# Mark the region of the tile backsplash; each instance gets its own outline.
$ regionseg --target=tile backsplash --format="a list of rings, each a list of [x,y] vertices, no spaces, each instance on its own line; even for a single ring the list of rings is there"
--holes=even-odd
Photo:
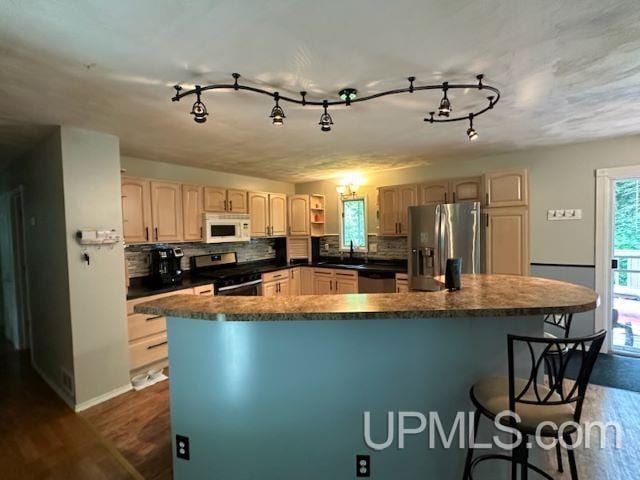
[[[192,243],[181,243],[174,245],[183,249],[184,255],[181,262],[183,270],[189,270],[190,266],[190,257],[197,255],[235,251],[238,256],[238,263],[271,259],[275,258],[275,240],[271,239],[254,239],[249,242],[228,243],[220,244]],[[155,245],[146,245],[130,245],[125,248],[125,256],[130,277],[142,277],[150,274],[149,252],[153,249]]]
[[[407,257],[407,237],[387,237],[375,235],[369,235],[368,239],[369,243],[369,249],[368,258],[374,259],[395,260],[405,260]],[[340,255],[339,244],[339,238],[336,234],[329,236],[325,236],[320,238],[320,256],[326,256],[335,257]],[[355,252],[354,256],[363,258],[366,254]],[[377,252],[373,253],[371,250],[374,244],[377,248]],[[325,245],[329,246],[327,251]]]

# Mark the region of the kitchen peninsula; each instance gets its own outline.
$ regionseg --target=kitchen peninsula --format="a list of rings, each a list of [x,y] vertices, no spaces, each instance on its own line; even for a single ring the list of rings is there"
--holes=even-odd
[[[138,305],[136,312],[167,316],[171,374],[171,434],[189,437],[190,460],[174,459],[174,478],[255,478],[304,479],[354,478],[356,455],[371,455],[372,478],[404,480],[419,478],[460,479],[465,451],[455,447],[427,449],[427,434],[408,436],[403,450],[397,447],[398,438],[388,449],[377,451],[367,448],[363,434],[363,412],[371,411],[372,439],[381,444],[387,437],[387,412],[437,412],[447,432],[457,411],[469,411],[468,389],[481,376],[506,374],[507,333],[543,336],[543,315],[551,313],[577,313],[597,308],[598,294],[586,288],[548,279],[501,275],[464,275],[461,291],[393,294],[327,296],[275,297],[200,297],[180,295]],[[491,479],[502,478],[499,473],[491,472]]]

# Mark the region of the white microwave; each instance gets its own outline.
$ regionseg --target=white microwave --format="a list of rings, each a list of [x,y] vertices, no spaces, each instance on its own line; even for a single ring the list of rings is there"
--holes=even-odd
[[[247,214],[204,213],[204,219],[205,243],[212,243],[239,242],[246,242],[250,241],[251,230],[250,229],[250,216]]]

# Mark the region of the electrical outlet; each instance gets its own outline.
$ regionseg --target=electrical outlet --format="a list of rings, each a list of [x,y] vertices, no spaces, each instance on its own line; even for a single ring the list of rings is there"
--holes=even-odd
[[[362,478],[366,477],[370,477],[371,469],[371,461],[369,455],[356,455],[356,477],[360,477]]]
[[[324,249],[325,251],[329,251],[330,249],[330,245],[327,243],[324,244]]]
[[[180,459],[189,460],[190,458],[189,438],[185,436],[180,435],[176,435],[176,456]]]

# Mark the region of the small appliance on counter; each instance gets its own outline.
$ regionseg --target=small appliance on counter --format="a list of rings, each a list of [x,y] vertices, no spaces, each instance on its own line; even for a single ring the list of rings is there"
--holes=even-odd
[[[158,246],[150,252],[151,262],[151,274],[152,282],[157,285],[167,285],[182,283],[182,275],[181,260],[184,255],[182,248],[165,246]]]

